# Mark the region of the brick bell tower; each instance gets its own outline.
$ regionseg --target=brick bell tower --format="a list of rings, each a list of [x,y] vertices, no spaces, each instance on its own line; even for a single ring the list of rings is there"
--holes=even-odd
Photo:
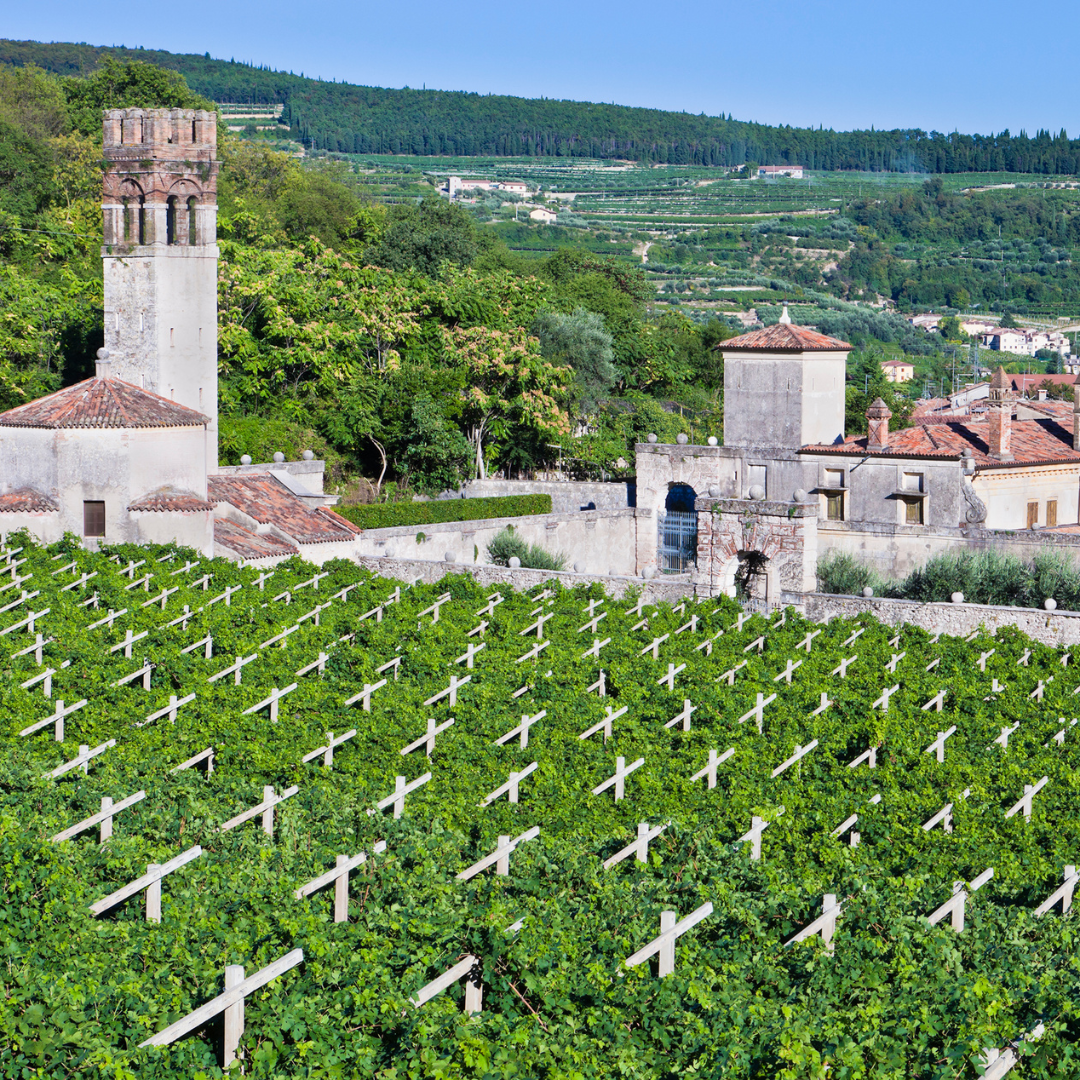
[[[207,471],[217,468],[217,335],[216,154],[217,116],[213,111],[172,109],[125,109],[107,111],[104,116],[104,243],[103,247],[105,343],[114,377],[137,385],[209,416]]]

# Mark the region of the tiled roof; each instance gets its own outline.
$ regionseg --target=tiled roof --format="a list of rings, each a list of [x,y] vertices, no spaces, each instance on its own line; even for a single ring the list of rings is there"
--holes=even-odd
[[[271,534],[258,534],[234,522],[221,518],[214,520],[214,544],[226,548],[246,560],[292,555],[297,554],[298,548]]]
[[[188,513],[213,510],[213,505],[194,493],[175,489],[170,486],[163,486],[141,497],[127,506],[128,511],[147,511]]]
[[[809,329],[792,324],[778,323],[765,328],[751,331],[745,334],[721,342],[717,347],[722,353],[728,350],[807,351],[845,351],[853,348],[850,344]]]
[[[340,516],[323,508],[311,509],[271,474],[214,475],[208,478],[208,498],[212,504],[228,503],[249,517],[261,523],[274,525],[298,543],[316,543],[351,540],[361,530]]]
[[[48,496],[30,487],[24,486],[10,493],[0,496],[0,513],[31,512],[55,512],[59,510],[59,505]]]
[[[1011,383],[1011,389],[1015,391],[1025,391],[1036,389],[1044,383],[1050,383],[1055,385],[1072,386],[1076,384],[1078,376],[1067,374],[1018,374],[1007,376]]]
[[[1032,420],[1013,420],[1011,426],[1011,452],[1015,459],[1004,463],[989,457],[988,420],[969,419],[933,424],[928,423],[890,433],[887,451],[873,456],[889,456],[952,459],[971,457],[979,468],[995,468],[1070,462],[1080,462],[1080,451],[1073,450],[1071,429],[1051,418]],[[867,436],[848,437],[842,444],[805,446],[801,450],[816,453],[851,454],[866,454]]]
[[[94,377],[0,414],[0,426],[56,429],[79,428],[127,428],[194,427],[207,423],[207,416],[129,383],[115,379],[105,379]]]

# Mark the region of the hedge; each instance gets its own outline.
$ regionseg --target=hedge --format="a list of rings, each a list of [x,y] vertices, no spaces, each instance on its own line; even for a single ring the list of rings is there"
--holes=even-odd
[[[399,527],[446,522],[548,514],[552,512],[552,496],[545,494],[527,494],[514,496],[358,505],[333,507],[335,511],[363,529]]]

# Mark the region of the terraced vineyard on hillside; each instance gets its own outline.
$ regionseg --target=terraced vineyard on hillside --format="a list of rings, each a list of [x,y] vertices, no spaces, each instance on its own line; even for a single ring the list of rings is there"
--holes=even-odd
[[[1007,632],[960,641],[866,620],[815,626],[793,612],[748,615],[727,599],[675,605],[606,598],[599,586],[491,592],[456,574],[431,587],[377,578],[349,563],[281,563],[271,574],[173,549],[40,547],[10,535],[0,560],[5,749],[0,823],[3,941],[0,1071],[4,1076],[215,1076],[235,1043],[247,1076],[376,1077],[973,1077],[1000,1051],[989,1075],[1063,1077],[1075,1070],[1079,973],[1071,899],[1077,861],[1078,660]],[[164,1043],[198,1010],[190,1031]]]

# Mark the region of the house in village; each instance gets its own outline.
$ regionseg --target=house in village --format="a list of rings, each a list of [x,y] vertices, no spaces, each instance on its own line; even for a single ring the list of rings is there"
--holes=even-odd
[[[761,177],[773,179],[781,177],[789,177],[795,179],[804,179],[804,167],[800,165],[767,166],[759,166],[757,173],[758,177]]]

